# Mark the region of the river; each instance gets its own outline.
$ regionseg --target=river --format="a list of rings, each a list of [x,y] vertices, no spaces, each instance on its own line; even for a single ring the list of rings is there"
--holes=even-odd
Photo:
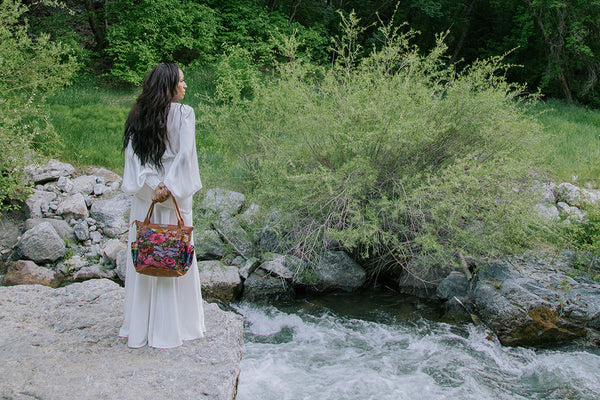
[[[514,348],[502,346],[494,335],[483,326],[476,326],[471,323],[451,324],[441,321],[439,305],[386,291],[375,291],[358,295],[334,295],[264,306],[246,303],[237,303],[236,308],[245,318],[245,343],[237,400],[323,400],[478,399],[600,399],[600,351],[573,346],[545,349]]]

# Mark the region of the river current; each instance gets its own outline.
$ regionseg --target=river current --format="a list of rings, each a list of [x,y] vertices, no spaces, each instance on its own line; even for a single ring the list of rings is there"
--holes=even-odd
[[[373,292],[359,295],[334,295],[265,306],[241,303],[235,306],[245,319],[244,349],[237,400],[317,400],[484,399],[600,399],[600,351],[573,346],[547,349],[532,349],[502,346],[494,335],[483,326],[476,326],[470,323],[452,324],[440,321],[438,306],[388,292]]]

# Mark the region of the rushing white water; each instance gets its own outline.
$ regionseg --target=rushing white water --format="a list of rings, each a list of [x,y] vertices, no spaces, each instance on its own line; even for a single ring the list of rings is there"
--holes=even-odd
[[[504,347],[485,328],[467,324],[456,326],[421,318],[432,310],[410,308],[399,311],[401,303],[384,305],[383,310],[374,311],[375,304],[363,298],[346,296],[331,300],[327,304],[307,301],[281,307],[241,304],[237,307],[246,319],[245,346],[238,391],[238,400],[361,399],[393,400],[406,399],[512,399],[600,399],[600,354],[573,348],[542,350]],[[343,302],[343,311],[330,305]]]

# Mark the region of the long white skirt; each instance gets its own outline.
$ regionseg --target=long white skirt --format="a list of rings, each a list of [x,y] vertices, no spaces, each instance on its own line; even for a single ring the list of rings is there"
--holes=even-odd
[[[184,340],[191,340],[203,337],[205,332],[204,316],[198,268],[195,257],[188,272],[183,277],[153,277],[137,273],[134,267],[131,252],[128,250],[125,291],[124,321],[118,336],[128,337],[128,346],[134,348],[142,347],[146,345],[157,348],[169,348],[176,347],[182,344]],[[151,222],[166,224],[177,224],[174,209],[156,204]],[[132,203],[130,220],[143,220],[150,204],[134,196]],[[182,213],[186,225],[192,225],[191,212]],[[131,242],[135,240],[135,230],[130,228],[128,244],[130,250]]]

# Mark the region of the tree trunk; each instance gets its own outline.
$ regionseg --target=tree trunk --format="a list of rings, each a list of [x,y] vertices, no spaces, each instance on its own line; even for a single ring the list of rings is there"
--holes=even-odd
[[[461,34],[457,42],[455,49],[451,58],[450,63],[454,63],[456,62],[461,51],[470,28],[471,17],[471,13],[473,9],[476,0],[472,0],[468,6],[465,15],[465,20]]]
[[[563,95],[568,102],[573,102],[573,96],[567,79],[565,73],[565,69],[563,65],[563,51],[565,46],[564,35],[566,27],[566,18],[567,8],[566,6],[557,11],[557,22],[556,29],[557,31],[554,38],[551,37],[546,29],[541,9],[533,9],[533,5],[531,0],[528,1],[533,10],[537,22],[542,32],[544,40],[546,44],[549,58],[548,59],[548,70],[552,69],[553,65],[555,65],[560,69],[557,78]]]
[[[103,49],[106,45],[106,36],[104,26],[98,22],[97,11],[94,5],[92,0],[85,0],[85,6],[88,13],[88,18],[89,24],[93,34],[97,49]]]

